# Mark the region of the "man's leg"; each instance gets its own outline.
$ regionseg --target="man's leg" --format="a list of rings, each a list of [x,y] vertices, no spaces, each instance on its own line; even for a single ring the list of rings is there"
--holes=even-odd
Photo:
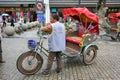
[[[2,56],[2,49],[1,42],[1,38],[0,41],[0,63],[5,63],[5,61],[3,61]]]
[[[57,67],[56,71],[57,73],[61,72],[62,68],[62,61],[61,56],[61,52],[57,52],[56,55],[57,63]]]
[[[0,61],[2,61],[2,51],[1,42],[1,38],[0,40]]]
[[[45,75],[49,74],[49,72],[52,66],[55,55],[55,53],[50,52],[48,56],[47,66],[45,70],[41,73]]]

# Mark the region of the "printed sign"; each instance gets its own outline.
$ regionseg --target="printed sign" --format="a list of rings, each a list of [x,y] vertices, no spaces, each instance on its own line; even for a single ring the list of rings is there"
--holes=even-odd
[[[41,2],[37,2],[36,5],[37,10],[42,11],[43,9],[43,3]]]
[[[45,14],[37,14],[38,20],[39,22],[43,22],[45,20],[44,15]]]
[[[37,3],[36,1],[36,13],[43,13],[44,6],[42,1],[38,1]]]

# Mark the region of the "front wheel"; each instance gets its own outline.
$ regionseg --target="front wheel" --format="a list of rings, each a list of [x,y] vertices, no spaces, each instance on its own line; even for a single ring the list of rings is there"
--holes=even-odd
[[[94,47],[88,47],[84,53],[83,58],[83,62],[85,65],[92,64],[94,61],[97,55],[97,49]]]
[[[18,71],[22,73],[22,74],[29,75],[35,74],[35,73],[39,71],[39,70],[42,66],[43,62],[43,58],[37,53],[32,51],[27,51],[29,52],[26,52],[19,56],[18,60],[17,58],[17,63],[16,63]]]

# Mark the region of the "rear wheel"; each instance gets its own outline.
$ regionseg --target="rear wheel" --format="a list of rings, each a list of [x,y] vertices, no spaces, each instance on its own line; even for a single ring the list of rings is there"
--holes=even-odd
[[[120,43],[120,32],[118,32],[117,37],[117,41],[119,41]]]
[[[23,74],[28,75],[34,74],[39,71],[40,68],[42,67],[43,61],[42,57],[37,53],[36,53],[32,51],[27,51],[29,52],[26,52],[19,56],[19,57],[16,64],[17,66],[17,68],[19,71],[20,72]]]
[[[87,50],[85,52],[83,56],[83,60],[84,64],[89,65],[87,64],[92,64],[94,61],[97,55],[97,51],[95,47],[91,47],[87,48]]]

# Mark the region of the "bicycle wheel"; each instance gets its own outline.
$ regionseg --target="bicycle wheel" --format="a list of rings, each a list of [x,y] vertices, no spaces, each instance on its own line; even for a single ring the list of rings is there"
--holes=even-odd
[[[117,41],[120,42],[120,32],[118,32],[117,35]]]
[[[29,52],[26,52],[19,56],[18,60],[17,58],[17,63],[16,63],[18,71],[22,73],[22,74],[29,75],[35,74],[35,73],[39,71],[39,70],[42,66],[43,62],[43,59],[39,54],[32,51],[27,51]]]
[[[97,55],[97,51],[95,47],[89,47],[85,52],[83,56],[83,62],[85,65],[92,64],[94,61]]]

